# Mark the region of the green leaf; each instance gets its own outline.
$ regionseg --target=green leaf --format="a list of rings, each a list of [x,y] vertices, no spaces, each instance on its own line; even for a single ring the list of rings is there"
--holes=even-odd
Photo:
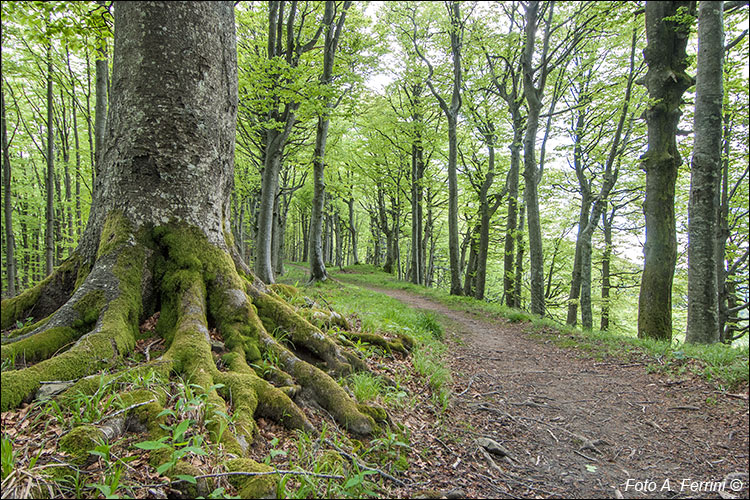
[[[156,472],[159,474],[163,474],[168,470],[174,466],[175,462],[171,461],[169,461],[157,467]]]
[[[588,471],[593,473],[597,471],[597,467],[593,465],[589,464],[586,464],[585,466]]]
[[[156,450],[170,447],[166,444],[159,441],[145,441],[138,443],[134,444],[135,447],[146,450]]]
[[[173,432],[173,438],[175,442],[181,441],[185,432],[188,428],[191,422],[190,420],[184,420],[177,425]]]
[[[201,448],[194,446],[189,446],[184,448],[180,451],[187,452],[192,452],[193,454],[200,455],[207,455],[207,452],[205,451]]]
[[[197,482],[196,478],[194,476],[188,475],[176,475],[175,477],[182,480],[186,481],[192,484],[196,484]]]

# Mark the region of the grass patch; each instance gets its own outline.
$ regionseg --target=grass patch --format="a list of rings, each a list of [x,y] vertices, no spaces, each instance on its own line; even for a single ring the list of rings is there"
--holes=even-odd
[[[302,295],[309,295],[314,299],[321,298],[338,312],[346,316],[355,315],[361,320],[361,327],[363,331],[375,333],[380,332],[404,333],[415,340],[415,347],[412,353],[412,363],[417,373],[425,377],[432,391],[432,397],[441,408],[445,409],[450,399],[451,375],[444,358],[447,349],[442,342],[445,332],[437,316],[431,313],[418,311],[403,304],[397,300],[380,293],[339,281],[329,280],[303,288]],[[306,266],[302,264],[286,265],[287,273],[277,280],[283,283],[296,284],[307,282]],[[387,281],[382,272],[376,272],[372,266],[360,265],[348,268],[367,273],[370,278],[383,283]],[[345,272],[336,273],[335,279],[358,275],[347,273],[345,268]]]

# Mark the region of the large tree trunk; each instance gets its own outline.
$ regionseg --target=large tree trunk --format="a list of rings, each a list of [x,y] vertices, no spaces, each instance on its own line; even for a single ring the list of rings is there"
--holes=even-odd
[[[688,243],[688,316],[686,342],[713,343],[719,341],[719,313],[717,283],[716,231],[715,226],[719,210],[719,182],[721,175],[723,75],[723,1],[709,2],[700,2],[698,32],[699,36],[695,115],[695,139],[691,172],[691,186],[689,206]]]
[[[676,134],[684,91],[692,85],[692,78],[685,73],[688,63],[686,49],[690,28],[690,17],[679,13],[680,8],[688,9],[684,14],[693,14],[695,2],[683,1],[649,1],[646,5],[646,31],[648,43],[643,55],[649,68],[645,80],[651,104],[646,113],[648,129],[648,149],[641,159],[646,175],[646,188],[644,208],[646,226],[645,257],[639,299],[638,324],[638,336],[667,340],[672,339],[672,285],[677,252],[675,217],[675,184],[682,159],[676,146]]]
[[[220,437],[226,451],[242,458],[257,431],[254,415],[269,417],[288,427],[313,430],[311,423],[292,398],[299,394],[325,408],[339,424],[357,434],[371,434],[377,426],[326,371],[339,377],[366,365],[302,317],[252,274],[238,257],[229,228],[237,102],[236,53],[232,2],[121,2],[116,8],[113,90],[98,193],[82,241],[73,256],[40,285],[2,304],[2,329],[28,315],[42,321],[15,333],[10,343],[2,345],[2,358],[37,363],[25,368],[3,372],[1,411],[18,406],[36,392],[43,380],[72,380],[112,366],[134,349],[139,320],[157,309],[161,311],[157,329],[166,339],[167,351],[148,367],[166,377],[179,373],[204,390],[215,412],[205,417],[214,438]],[[209,324],[224,338],[224,368],[220,371],[210,351]],[[249,364],[260,361],[262,353],[277,361],[269,381],[259,377]],[[222,434],[217,431],[231,404],[235,425]],[[277,340],[269,333],[278,328],[288,333],[288,341]],[[296,354],[296,348],[305,352],[305,361]]]

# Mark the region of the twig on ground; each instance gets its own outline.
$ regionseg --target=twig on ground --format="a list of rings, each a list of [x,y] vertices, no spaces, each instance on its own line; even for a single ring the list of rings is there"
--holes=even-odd
[[[361,468],[374,471],[381,475],[383,477],[401,486],[406,486],[405,482],[379,469],[369,466],[365,464],[359,460],[353,455],[345,451],[338,446],[329,439],[325,439],[325,442],[334,448],[340,453],[350,460],[350,461],[354,462]]]
[[[157,401],[153,398],[147,401],[134,404],[110,414],[105,416],[93,423],[93,425],[97,425],[122,413],[127,412],[135,408]]]
[[[576,450],[573,450],[574,453],[590,461],[596,462],[600,461],[597,458],[591,457],[584,454]]]
[[[476,374],[471,377],[467,386],[464,390],[457,394],[456,396],[461,396],[468,391],[471,387],[475,379],[479,374]]]

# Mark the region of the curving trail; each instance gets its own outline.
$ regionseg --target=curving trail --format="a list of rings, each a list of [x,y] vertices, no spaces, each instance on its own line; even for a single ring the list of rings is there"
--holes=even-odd
[[[609,358],[598,360],[581,356],[580,351],[559,348],[542,335],[530,336],[521,325],[453,310],[433,301],[406,291],[368,287],[416,308],[436,312],[445,320],[454,383],[453,400],[444,418],[418,407],[404,417],[412,433],[412,466],[407,475],[420,486],[402,492],[411,497],[432,489],[452,496],[503,498],[545,498],[549,497],[606,498],[748,498],[748,409],[747,392],[732,397],[722,394],[703,381],[692,378],[673,380],[647,373],[645,364]],[[485,453],[475,442],[480,437],[492,438],[509,453],[509,458]],[[727,478],[723,492],[720,483]]]

